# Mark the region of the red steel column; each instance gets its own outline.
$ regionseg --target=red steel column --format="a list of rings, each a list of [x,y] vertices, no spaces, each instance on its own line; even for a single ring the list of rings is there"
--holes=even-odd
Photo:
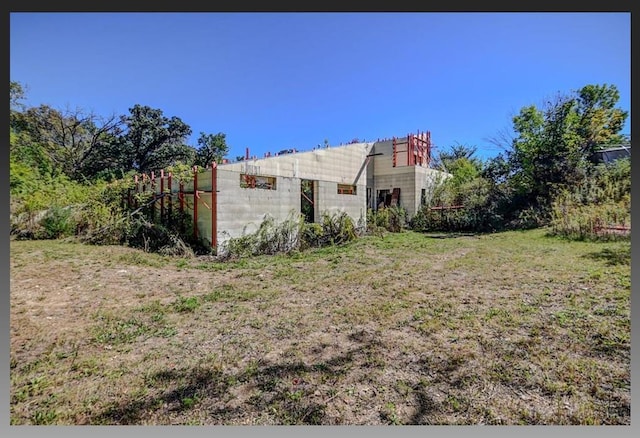
[[[160,222],[163,223],[165,214],[164,201],[164,169],[161,169],[160,174]]]
[[[396,139],[394,135],[393,140],[393,160],[392,158],[393,167],[396,167]]]
[[[155,210],[156,206],[155,202],[157,198],[156,195],[155,189],[156,185],[155,180],[155,174],[153,170],[151,173],[151,188],[153,196],[153,199],[151,213],[152,221],[155,221]]]
[[[197,223],[198,199],[198,191],[197,187],[198,181],[197,170],[197,166],[194,166],[193,169],[194,178],[193,182],[194,188],[193,187],[194,192],[194,196],[193,219],[193,229],[194,239],[197,239],[198,233]]]
[[[169,220],[171,220],[172,212],[173,197],[172,182],[172,174],[173,173],[169,172],[168,177],[169,200],[168,201],[168,214]]]
[[[212,232],[211,245],[214,249],[217,245],[217,163],[212,161],[211,172],[211,216],[212,214],[211,222]]]

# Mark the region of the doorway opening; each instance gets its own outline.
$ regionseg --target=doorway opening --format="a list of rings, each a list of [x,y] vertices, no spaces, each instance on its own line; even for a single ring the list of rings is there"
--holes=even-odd
[[[307,180],[303,179],[301,182],[301,205],[300,210],[304,218],[305,222],[309,223],[313,223],[315,218],[315,199],[314,194],[315,190],[315,181],[311,180]]]

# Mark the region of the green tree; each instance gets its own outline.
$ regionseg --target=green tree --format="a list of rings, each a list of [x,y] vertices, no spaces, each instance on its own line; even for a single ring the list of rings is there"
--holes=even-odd
[[[593,165],[590,158],[595,150],[604,144],[620,139],[619,133],[628,114],[615,106],[620,95],[614,85],[604,85],[600,86],[588,85],[570,95],[560,95],[540,109],[534,106],[525,106],[513,120],[516,136],[513,143],[513,150],[508,154],[511,171],[510,183],[514,188],[516,194],[524,200],[522,207],[540,209],[543,213],[548,207],[554,194],[563,189],[578,184],[587,177]]]
[[[95,163],[100,151],[110,144],[120,131],[120,119],[115,115],[105,118],[81,109],[60,111],[45,105],[28,109],[24,114],[24,120],[33,141],[41,147],[56,171],[63,173],[76,180],[82,180],[91,177],[91,172],[95,172]]]
[[[137,104],[129,109],[130,115],[121,117],[125,128],[125,132],[111,148],[108,155],[112,158],[111,168],[117,167],[125,171],[133,170],[143,173],[161,169],[181,163],[194,161],[194,150],[184,142],[191,133],[191,128],[179,118],[174,116],[169,118],[164,116],[161,110]]]
[[[10,81],[10,107],[11,111],[20,111],[24,109],[24,105],[22,102],[26,97],[25,89],[21,83],[16,81]]]
[[[9,145],[12,180],[11,187],[14,187],[15,178],[14,177],[14,171],[18,172],[15,175],[32,175],[34,178],[40,175],[50,174],[53,168],[51,161],[45,152],[43,147],[34,140],[33,135],[33,125],[29,120],[25,113],[26,105],[22,103],[26,96],[25,88],[18,81],[10,81],[10,138]]]
[[[587,85],[580,90],[577,98],[578,110],[580,117],[578,133],[583,140],[582,154],[590,156],[597,150],[612,144],[624,143],[624,137],[619,134],[628,116],[628,112],[615,107],[619,99],[619,92],[615,86],[605,84],[603,85]]]
[[[449,151],[442,151],[438,156],[436,166],[440,167],[445,171],[453,175],[453,179],[448,183],[458,186],[479,176],[482,169],[483,164],[481,160],[474,156],[477,151],[477,147],[457,144],[458,145],[451,146]]]
[[[198,147],[196,151],[196,157],[195,164],[201,167],[208,167],[213,162],[220,163],[228,152],[228,146],[226,143],[226,134],[220,132],[216,134],[208,134],[201,132],[197,141]]]

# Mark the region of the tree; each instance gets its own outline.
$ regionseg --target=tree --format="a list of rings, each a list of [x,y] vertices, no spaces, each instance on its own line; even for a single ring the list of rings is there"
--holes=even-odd
[[[220,132],[216,134],[206,134],[200,131],[200,135],[197,141],[198,145],[196,152],[195,164],[202,167],[208,167],[213,162],[220,163],[225,155],[228,153],[228,146],[226,143],[226,134]]]
[[[19,82],[15,81],[10,81],[10,109],[13,111],[19,111],[24,110],[24,105],[21,101],[25,99],[26,95],[25,88]]]
[[[620,139],[619,132],[623,125],[628,113],[614,107],[620,95],[614,85],[606,85],[599,86],[589,84],[571,95],[559,95],[553,100],[548,101],[542,109],[532,106],[524,107],[513,119],[514,129],[516,135],[513,142],[513,150],[508,153],[512,174],[510,180],[518,195],[526,199],[525,204],[530,207],[544,209],[548,207],[554,194],[559,190],[578,184],[587,177],[593,164],[590,159],[594,151],[602,145]]]
[[[482,168],[482,164],[481,160],[474,156],[477,151],[477,147],[457,144],[450,147],[450,152],[444,151],[440,152],[437,158],[436,166],[440,166],[445,171],[454,175],[454,178],[458,178],[466,181],[478,176]]]
[[[591,157],[595,151],[607,145],[616,144],[625,142],[623,136],[619,134],[629,113],[614,107],[619,99],[619,92],[615,86],[605,84],[603,85],[588,85],[580,89],[577,100],[577,110],[580,115],[578,133],[583,140],[582,153]]]
[[[117,116],[101,117],[81,109],[59,111],[46,105],[29,108],[23,115],[23,119],[31,138],[44,152],[52,164],[53,169],[77,180],[88,178],[95,169],[95,164],[101,150],[111,143],[120,131],[120,121]]]
[[[125,132],[111,148],[111,153],[114,160],[113,165],[125,171],[133,170],[137,172],[144,173],[193,160],[194,150],[184,142],[191,133],[191,128],[179,118],[174,116],[170,118],[165,117],[161,110],[135,104],[135,106],[129,109],[131,115],[122,117],[122,121],[125,126]]]

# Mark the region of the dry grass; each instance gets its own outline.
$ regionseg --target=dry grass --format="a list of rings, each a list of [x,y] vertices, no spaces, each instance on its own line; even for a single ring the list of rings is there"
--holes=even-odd
[[[11,316],[10,420],[12,424],[486,424],[630,424],[630,247],[628,242],[588,243],[547,238],[542,230],[479,236],[430,236],[409,232],[381,237],[365,237],[345,246],[316,250],[290,256],[266,256],[219,264],[205,258],[182,259],[148,254],[130,248],[89,246],[51,241],[12,241],[10,246]]]

